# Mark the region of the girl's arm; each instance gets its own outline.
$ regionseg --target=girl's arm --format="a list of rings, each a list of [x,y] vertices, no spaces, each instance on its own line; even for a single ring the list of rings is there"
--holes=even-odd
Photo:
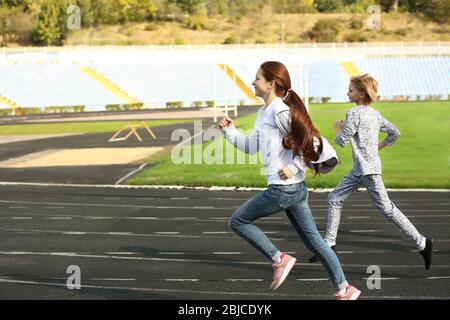
[[[336,136],[335,143],[341,146],[341,147],[345,147],[351,140],[352,137],[356,134],[359,122],[359,120],[356,114],[351,110],[346,113],[346,120],[343,125],[342,129]]]
[[[379,114],[379,121],[380,131],[383,132],[387,133],[387,137],[381,142],[380,141],[378,149],[380,150],[386,146],[390,146],[394,144],[398,139],[401,134],[397,127],[388,121]]]
[[[237,131],[231,119],[227,118],[226,117],[228,126],[224,127],[221,127],[223,131],[225,138],[232,144],[240,150],[248,154],[256,154],[259,150],[259,144],[257,131],[253,130],[250,136],[246,136],[241,133]]]

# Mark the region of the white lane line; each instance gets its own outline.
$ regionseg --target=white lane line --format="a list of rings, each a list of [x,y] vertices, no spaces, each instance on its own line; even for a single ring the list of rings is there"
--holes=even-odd
[[[368,219],[371,217],[369,216],[348,216],[347,219]]]
[[[173,289],[162,289],[142,287],[123,287],[95,285],[90,285],[82,284],[80,288],[89,289],[116,290],[121,291],[127,291],[151,293],[180,294],[180,293],[192,295],[193,294],[198,294],[211,296],[215,295],[228,296],[243,296],[250,297],[254,296],[261,297],[273,297],[273,293],[253,292],[249,293],[247,292],[227,291],[229,292],[221,291],[184,290],[179,288]],[[46,286],[51,286],[67,288],[67,283],[59,283],[14,279],[7,277],[0,277],[0,282],[5,283],[10,283],[27,285]],[[431,299],[435,300],[439,299],[446,300],[450,299],[450,296],[373,296],[365,295],[363,299],[397,299],[402,300],[417,299]],[[279,297],[302,299],[330,299],[330,295],[310,294],[285,294],[280,292],[276,294]]]
[[[118,235],[123,236],[123,235],[127,236],[129,235],[133,235],[133,233],[131,232],[106,232],[106,234],[113,235]]]
[[[212,252],[212,254],[217,255],[240,255],[244,253],[240,252]],[[206,254],[208,254],[207,252]]]
[[[88,233],[84,232],[70,231],[66,232],[62,232],[63,234],[70,235],[85,235]]]
[[[42,219],[53,220],[70,220],[73,218],[71,217],[47,217],[49,218],[44,218]]]
[[[163,255],[184,255],[187,253],[183,252],[158,252],[158,254]]]
[[[135,255],[140,253],[134,252],[105,252],[105,254],[116,255]]]
[[[119,236],[147,237],[161,237],[170,236],[175,238],[216,239],[221,239],[236,240],[239,239],[233,236],[229,237],[214,237],[208,238],[207,236],[193,235],[172,235],[150,234],[118,232],[91,232],[69,231],[56,230],[34,229],[1,228],[0,230],[7,232],[13,232],[31,234],[47,234],[45,233],[52,234],[79,235]],[[393,243],[404,242],[403,240],[393,239],[346,239],[347,242],[362,242],[385,243]],[[434,241],[441,242],[450,242],[450,239],[438,239]],[[290,240],[283,238],[273,238],[272,240],[286,241]],[[234,234],[234,232],[227,232],[231,234]]]
[[[155,234],[162,235],[176,235],[180,233],[178,232],[155,232]]]
[[[158,254],[163,255],[185,255],[189,254],[202,255],[241,255],[244,253],[240,252],[158,252]]]
[[[174,200],[188,200],[191,198],[185,197],[172,197],[169,199]]]
[[[197,235],[179,235],[149,234],[145,234],[126,232],[89,232],[71,231],[53,230],[31,229],[18,229],[0,228],[0,230],[7,231],[34,233],[39,233],[43,234],[44,233],[54,234],[77,235],[92,235],[115,236],[124,236],[147,237],[163,237],[168,236],[180,238],[208,238]],[[226,239],[234,239],[234,237],[226,237]],[[214,237],[215,239],[220,237]]]
[[[393,277],[389,278],[387,277],[383,278],[379,278],[373,277],[375,278],[362,278],[365,280],[369,280],[367,279],[373,280],[371,279],[376,280],[399,280],[400,278]]]
[[[450,217],[450,215],[408,215],[408,217],[418,218],[422,218],[422,217],[426,218],[435,217]]]
[[[115,182],[115,185],[119,185],[125,180],[130,177],[144,168],[148,165],[148,163],[144,163],[136,169],[135,169]]]
[[[44,209],[65,209],[65,207],[59,206],[60,207],[54,206],[50,206],[52,207],[44,207]]]
[[[209,197],[205,199],[212,200],[227,201],[243,201],[243,199],[231,198],[227,198],[213,197]]]
[[[376,253],[383,253],[394,252],[396,251],[382,250],[374,250],[356,251],[344,251],[338,250],[337,254],[360,254],[371,253],[369,254]]]
[[[1,219],[5,219],[6,221],[6,219],[19,220],[30,220],[34,218],[31,217],[1,217]]]
[[[382,299],[391,300],[440,300],[446,300],[450,299],[450,295],[449,297],[441,296],[369,296],[365,295],[363,299],[378,300]]]
[[[231,207],[225,207],[203,206],[160,206],[138,205],[131,205],[109,204],[87,203],[72,203],[50,202],[28,201],[18,201],[4,200],[0,200],[0,203],[21,203],[25,204],[46,205],[56,205],[73,206],[96,207],[107,207],[130,208],[155,209],[180,209],[192,210],[196,209],[205,210],[212,210],[210,209],[219,210],[231,210]]]
[[[450,276],[443,276],[441,277],[427,277],[426,279],[434,280],[443,279],[450,279]]]
[[[134,220],[174,220],[174,218],[169,218],[149,217],[131,217],[111,216],[102,216],[104,217],[98,216],[71,216],[71,217],[87,219],[87,220],[91,219],[92,220],[100,220],[115,219]]]
[[[209,231],[211,232],[206,231],[201,233],[204,234],[232,234],[235,232],[227,231]]]
[[[273,297],[273,293],[257,293],[238,292],[212,291],[190,290],[185,290],[177,288],[175,289],[161,289],[141,287],[118,287],[95,285],[89,285],[83,284],[80,288],[89,289],[118,290],[125,291],[129,291],[153,293],[166,293],[164,294],[172,293],[177,295],[181,293],[190,295],[195,294],[199,294],[211,296],[212,295],[235,296],[248,296]],[[4,277],[0,278],[0,282],[7,283],[11,283],[29,285],[52,286],[68,288],[66,283],[58,283],[34,281],[12,279]],[[307,295],[289,294],[277,293],[277,297],[291,297],[299,299],[300,298],[331,298],[327,295],[312,295],[314,294]]]
[[[29,207],[19,206],[11,206],[8,208],[13,209],[26,209]]]
[[[238,265],[262,265],[267,266],[267,262],[255,261],[233,261],[213,260],[170,258],[135,257],[129,256],[101,255],[99,254],[86,254],[70,252],[37,252],[15,251],[0,251],[0,255],[44,256],[61,257],[74,257],[92,259],[124,260],[145,261],[171,262],[192,263],[222,264],[229,265],[235,264]],[[423,268],[423,263],[418,265],[377,265],[381,268]],[[309,263],[298,263],[295,265],[303,266],[324,268],[320,263],[311,264]],[[342,264],[342,267],[348,267],[365,268],[368,266],[364,264]],[[433,265],[433,268],[450,268],[450,265]]]
[[[136,279],[132,278],[88,278],[88,280],[97,281],[136,281]]]
[[[408,209],[407,212],[448,212],[448,210],[444,209]],[[363,211],[360,209],[346,209],[345,211],[359,212]],[[375,207],[374,209],[368,210],[364,210],[364,212],[377,212],[378,214],[378,211]]]
[[[113,217],[114,219],[118,219],[135,220],[160,220],[160,218],[156,217],[122,217],[124,218],[118,217]]]
[[[202,219],[199,217],[177,217],[171,218],[147,217],[133,217],[111,216],[94,216],[72,215],[64,215],[57,218],[61,220],[65,219],[69,220],[70,219],[77,218],[89,220],[119,220],[123,219],[128,220],[149,220],[172,221],[184,221],[194,220],[200,222],[218,222],[222,223],[230,219],[228,218],[216,218]],[[357,223],[341,222],[342,225],[357,225],[361,226],[366,224],[375,225],[391,225],[391,222],[379,222]],[[432,225],[443,226],[449,224],[450,222],[416,222],[416,224],[421,225]],[[42,219],[50,219],[50,217],[47,217],[37,214],[34,215]],[[17,220],[24,219],[22,220],[33,219],[29,217],[16,217]],[[316,220],[327,219],[324,217],[315,217]],[[11,217],[0,217],[0,219],[14,219]],[[266,219],[268,218],[262,218],[261,221],[262,223],[267,222]],[[282,218],[280,218],[276,220],[282,220]],[[270,219],[275,220],[277,219]]]
[[[265,280],[263,279],[224,279],[224,281],[229,282],[261,282]]]
[[[197,187],[178,185],[147,185],[143,186],[127,185],[120,185],[78,184],[44,183],[12,182],[0,182],[0,186],[29,186],[52,187],[66,187],[89,188],[102,188],[125,189],[160,189],[191,190],[224,191],[262,191],[268,189],[266,188],[230,187],[211,186],[213,187]],[[431,193],[449,193],[450,189],[398,189],[388,188],[387,191],[393,193],[397,192],[400,193],[420,192]],[[309,191],[313,193],[328,193],[334,190],[330,188],[308,188]],[[408,199],[404,201],[414,201],[414,199]],[[431,199],[421,199],[418,201],[429,200]],[[395,198],[391,198],[395,203]],[[364,189],[360,189],[360,191],[364,191]],[[188,141],[187,140],[182,142],[184,143]]]
[[[348,232],[357,233],[370,233],[383,232],[383,230],[351,230]]]
[[[39,205],[62,206],[71,206],[94,207],[106,207],[129,208],[156,209],[160,209],[199,210],[227,210],[229,211],[234,210],[234,206],[226,207],[204,206],[161,206],[139,205],[118,204],[100,203],[78,203],[56,202],[25,201],[1,200],[0,199],[0,203],[15,203]],[[407,212],[448,212],[448,209],[425,209],[427,210],[419,209],[411,209]],[[347,209],[347,211],[354,212],[361,212],[361,209]],[[375,209],[371,210],[364,210],[366,211],[375,212],[379,212]],[[326,219],[326,217],[318,217],[314,219]],[[27,207],[13,207],[16,208],[29,208]]]
[[[163,279],[163,281],[172,282],[197,282],[201,280],[199,279]]]
[[[327,278],[314,278],[316,279],[312,278],[314,279],[294,279],[297,281],[312,282],[327,281],[331,280]]]

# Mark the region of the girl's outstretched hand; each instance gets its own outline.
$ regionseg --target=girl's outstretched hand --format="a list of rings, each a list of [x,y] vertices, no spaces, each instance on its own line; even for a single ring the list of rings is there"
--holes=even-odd
[[[340,131],[341,131],[344,125],[344,121],[343,120],[339,120],[334,123],[333,127],[337,135]]]
[[[219,127],[222,131],[225,128],[234,127],[234,122],[231,118],[227,117],[226,117],[222,119],[219,124]]]

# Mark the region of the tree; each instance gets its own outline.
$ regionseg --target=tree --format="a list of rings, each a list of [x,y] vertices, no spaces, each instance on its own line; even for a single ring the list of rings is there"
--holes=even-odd
[[[26,5],[28,1],[26,0],[0,0],[0,7],[22,7]]]
[[[306,35],[311,41],[320,42],[335,42],[340,31],[341,27],[337,21],[328,19],[319,19],[310,31],[307,32]]]
[[[428,1],[428,5],[425,10],[425,15],[432,20],[439,23],[447,23],[449,20],[450,6],[450,4],[449,0],[430,0],[432,1]]]
[[[340,10],[342,6],[342,0],[315,0],[315,5],[318,11],[321,12],[336,12]]]
[[[48,46],[56,43],[60,41],[61,37],[61,28],[59,16],[60,16],[60,8],[57,0],[45,0],[42,4],[40,13],[38,17],[37,27],[33,36],[33,41],[44,44]]]
[[[81,17],[81,26],[83,27],[87,27],[91,26],[94,22],[94,14],[92,8],[92,2],[96,0],[77,0],[77,4],[80,8]]]
[[[408,11],[418,13],[422,13],[428,18],[433,21],[440,23],[447,23],[449,15],[450,9],[450,4],[449,0],[407,0],[405,6],[407,7]]]
[[[177,5],[181,10],[189,14],[193,14],[197,11],[198,7],[203,0],[168,0],[169,3],[173,3]]]
[[[399,6],[399,0],[379,0],[378,2],[384,10],[384,11],[388,12],[392,10],[396,11],[397,13]]]

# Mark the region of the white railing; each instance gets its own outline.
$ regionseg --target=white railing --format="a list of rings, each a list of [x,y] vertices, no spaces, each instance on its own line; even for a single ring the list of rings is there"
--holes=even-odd
[[[440,55],[450,55],[450,41],[427,42],[421,41],[419,42],[358,42],[350,43],[346,42],[338,43],[310,43],[272,44],[235,44],[225,45],[221,44],[199,45],[171,45],[115,46],[111,45],[97,46],[88,46],[82,45],[58,47],[21,47],[9,48],[3,47],[0,51],[4,55],[10,54],[51,53],[70,53],[100,51],[162,51],[211,50],[286,50],[301,50],[305,54],[315,54],[318,52],[325,54],[333,54],[337,52],[345,52],[368,55]]]

